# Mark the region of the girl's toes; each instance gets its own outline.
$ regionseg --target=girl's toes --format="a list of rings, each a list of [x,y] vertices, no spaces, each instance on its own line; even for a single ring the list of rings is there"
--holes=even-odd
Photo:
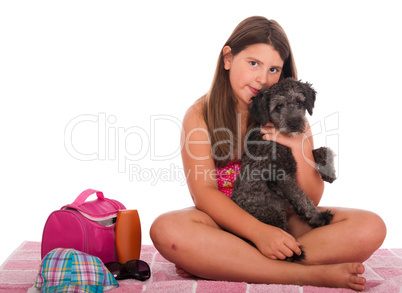
[[[355,270],[356,268],[356,273],[361,275],[362,274],[365,272],[365,269],[363,265],[359,263],[355,265],[357,266],[356,267]]]

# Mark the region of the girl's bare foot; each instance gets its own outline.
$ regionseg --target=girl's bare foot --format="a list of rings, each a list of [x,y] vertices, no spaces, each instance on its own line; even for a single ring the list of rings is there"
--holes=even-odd
[[[334,287],[339,288],[349,288],[358,291],[362,291],[365,289],[366,279],[358,275],[363,274],[365,270],[363,265],[360,263],[345,263],[347,264],[324,265],[321,269],[321,276],[319,275],[315,278],[318,282],[317,283],[318,286]]]

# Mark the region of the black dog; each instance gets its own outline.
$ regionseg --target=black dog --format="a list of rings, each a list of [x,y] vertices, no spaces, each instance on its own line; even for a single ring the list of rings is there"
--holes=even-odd
[[[290,148],[272,141],[264,141],[260,132],[260,128],[256,127],[249,134],[244,155],[241,161],[241,170],[234,184],[233,192],[231,197],[234,202],[259,220],[267,224],[279,227],[283,230],[287,230],[287,208],[291,207],[295,214],[305,221],[312,227],[318,227],[329,224],[333,218],[333,214],[329,210],[321,212],[299,187],[295,177],[297,165]],[[260,125],[265,125],[270,121],[279,132],[289,136],[294,136],[305,132],[307,125],[306,110],[311,116],[317,94],[310,84],[297,81],[291,78],[287,78],[274,85],[269,89],[262,90],[253,100],[250,109],[250,113]],[[312,152],[319,172],[324,180],[332,183],[336,179],[333,162],[334,154],[330,149],[322,147]],[[286,260],[294,261],[304,259],[304,253],[300,256],[295,256]]]

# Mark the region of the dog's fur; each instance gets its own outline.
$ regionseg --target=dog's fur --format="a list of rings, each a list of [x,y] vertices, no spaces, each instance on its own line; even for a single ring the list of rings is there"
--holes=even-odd
[[[329,224],[334,215],[329,211],[320,211],[299,187],[295,177],[297,165],[290,148],[272,141],[263,140],[260,128],[256,126],[248,137],[244,155],[241,161],[241,170],[235,182],[231,198],[237,204],[259,220],[267,224],[279,227],[283,230],[287,230],[287,208],[291,207],[295,214],[305,221],[312,227],[318,227]],[[306,110],[311,116],[317,94],[310,84],[297,81],[291,78],[287,78],[274,85],[269,89],[264,89],[254,98],[250,108],[250,113],[260,125],[265,125],[270,121],[279,132],[289,136],[294,136],[305,132],[307,125]],[[331,183],[336,179],[333,163],[334,154],[330,149],[323,147],[313,151],[316,165],[323,179]],[[301,257],[294,255],[290,261],[301,260],[304,256],[304,252]]]

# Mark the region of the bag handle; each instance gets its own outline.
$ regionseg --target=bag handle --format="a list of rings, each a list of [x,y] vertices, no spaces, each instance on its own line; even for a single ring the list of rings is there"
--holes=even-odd
[[[84,191],[76,198],[72,205],[74,205],[78,206],[82,204],[86,201],[88,197],[94,193],[96,193],[97,197],[99,200],[103,200],[105,199],[103,193],[100,191],[92,189],[88,189]]]

